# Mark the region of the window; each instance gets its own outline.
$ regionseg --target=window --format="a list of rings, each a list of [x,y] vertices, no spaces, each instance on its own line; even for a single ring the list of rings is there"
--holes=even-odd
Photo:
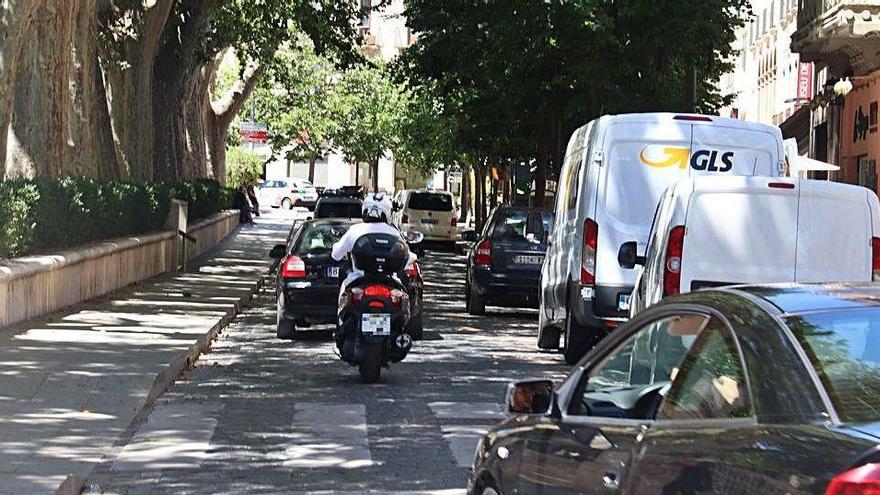
[[[807,314],[788,318],[787,323],[804,349],[830,397],[832,403],[842,421],[846,423],[872,422],[880,419],[880,309],[871,309]],[[850,295],[856,299],[860,294]]]
[[[698,337],[681,367],[674,375],[675,380],[657,415],[657,419],[677,420],[698,419],[720,419],[750,417],[752,413],[748,400],[744,373],[739,354],[725,326],[719,320],[713,320]]]
[[[507,209],[499,211],[491,237],[494,240],[523,241],[528,240],[529,233],[533,236],[533,240],[542,241],[549,232],[553,219],[553,215],[549,213],[530,212],[526,210],[518,210]]]
[[[439,211],[444,211],[448,212],[453,210],[452,196],[448,194],[430,193],[420,193],[416,192],[411,194],[407,207],[416,210]]]
[[[349,224],[332,224],[314,225],[306,229],[300,237],[294,250],[297,255],[314,255],[329,254],[333,244],[339,240],[345,233],[349,229]]]
[[[579,398],[572,403],[571,414],[621,418],[652,419],[662,397],[662,393],[674,377],[682,360],[696,337],[708,323],[709,317],[698,314],[683,314],[657,320],[643,327],[611,353],[584,378],[578,392]]]

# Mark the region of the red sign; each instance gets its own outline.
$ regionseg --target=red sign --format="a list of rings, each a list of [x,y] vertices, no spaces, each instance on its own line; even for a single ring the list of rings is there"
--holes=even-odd
[[[268,128],[264,123],[242,122],[241,125],[240,134],[245,142],[264,144],[268,142]]]
[[[800,101],[808,101],[812,99],[812,91],[813,73],[814,67],[813,63],[799,62],[798,67],[797,98]]]

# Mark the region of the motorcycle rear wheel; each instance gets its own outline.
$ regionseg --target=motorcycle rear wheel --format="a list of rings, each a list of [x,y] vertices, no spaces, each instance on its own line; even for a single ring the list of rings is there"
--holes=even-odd
[[[368,384],[377,383],[380,377],[382,361],[382,344],[365,344],[363,360],[359,365],[359,371],[363,382]]]

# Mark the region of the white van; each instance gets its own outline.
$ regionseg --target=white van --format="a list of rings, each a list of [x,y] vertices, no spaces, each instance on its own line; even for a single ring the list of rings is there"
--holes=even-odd
[[[861,186],[805,179],[749,177],[700,177],[681,181],[669,189],[658,206],[646,255],[643,259],[635,254],[643,248],[631,243],[621,250],[620,261],[623,265],[645,264],[633,292],[632,315],[660,301],[663,297],[705,288],[745,283],[796,282],[804,283],[873,281],[880,272],[880,205],[874,192]]]
[[[775,127],[719,117],[660,113],[604,116],[576,130],[568,145],[557,192],[556,217],[543,267],[538,346],[544,349],[558,348],[561,334],[565,335],[564,353],[568,363],[574,363],[604,334],[628,316],[630,296],[637,271],[620,267],[617,258],[621,245],[629,241],[646,244],[656,206],[665,190],[680,179],[698,175],[746,175],[779,176],[784,166],[781,131]]]
[[[458,239],[457,216],[454,197],[450,192],[437,190],[404,190],[396,197],[397,209],[392,216],[392,222],[403,232],[417,231],[422,233],[426,241],[433,242],[441,242],[453,248]]]

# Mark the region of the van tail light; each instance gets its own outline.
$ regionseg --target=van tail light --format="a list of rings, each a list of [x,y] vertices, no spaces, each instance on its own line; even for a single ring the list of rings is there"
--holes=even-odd
[[[685,230],[685,226],[676,226],[671,230],[664,263],[664,296],[676,295],[680,293],[681,272],[683,245]]]
[[[477,244],[474,257],[474,264],[481,266],[488,266],[492,264],[492,259],[491,255],[492,245],[490,239],[485,239]]]
[[[710,117],[699,115],[677,115],[672,118],[675,120],[683,121],[702,122],[712,122],[712,119]]]
[[[876,282],[880,281],[880,238],[876,237],[873,237],[871,242],[872,246],[872,280]]]
[[[454,215],[451,219],[450,226],[453,227],[457,227],[457,219]]]
[[[880,494],[880,464],[870,463],[846,471],[834,477],[829,484],[825,491],[825,495],[873,495]]]
[[[779,189],[795,189],[795,184],[791,183],[773,182],[772,182],[768,184],[769,189],[770,188]]]
[[[401,222],[405,224],[409,223],[409,219],[408,215],[404,213],[402,216]]]
[[[411,265],[406,268],[406,272],[409,277],[414,278],[418,278],[421,276],[421,272],[420,267],[417,261],[414,261]]]
[[[581,285],[594,285],[596,272],[596,260],[598,233],[598,225],[593,219],[586,219],[584,225],[582,259],[580,275],[580,281]]]
[[[292,255],[286,258],[282,266],[282,278],[305,278],[307,275],[305,264],[301,258],[297,256]]]

